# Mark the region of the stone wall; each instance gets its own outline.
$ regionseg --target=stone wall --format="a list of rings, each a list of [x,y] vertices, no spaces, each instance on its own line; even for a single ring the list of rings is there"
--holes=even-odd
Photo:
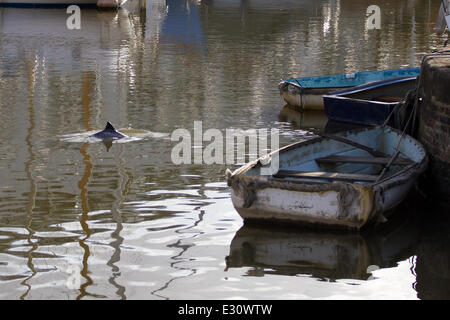
[[[421,189],[428,195],[446,205],[450,204],[450,54],[436,53],[434,54],[425,56],[422,62],[419,89],[419,96],[421,99],[419,105],[419,118],[418,139],[425,147],[430,157],[430,165],[427,172],[422,179]]]

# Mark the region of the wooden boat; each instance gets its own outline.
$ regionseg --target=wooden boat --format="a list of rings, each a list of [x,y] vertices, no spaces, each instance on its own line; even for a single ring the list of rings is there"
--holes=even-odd
[[[408,92],[416,87],[416,77],[389,79],[355,87],[347,90],[343,90],[333,94],[323,96],[325,112],[329,120],[346,122],[367,125],[378,125],[383,124],[396,106],[403,103]],[[395,115],[390,118],[389,124],[392,125],[398,120]]]
[[[231,196],[234,207],[244,220],[253,220],[288,223],[305,223],[357,229],[373,222],[385,220],[385,214],[400,203],[414,184],[418,176],[425,170],[428,158],[422,145],[413,138],[387,126],[378,126],[347,131],[331,135],[324,134],[318,137],[292,144],[275,151],[266,156],[249,163],[234,171],[227,170],[227,183],[232,188]],[[261,174],[273,169],[273,173],[269,175]]]
[[[279,83],[279,88],[280,94],[287,103],[293,106],[305,109],[323,110],[324,108],[322,96],[338,91],[373,82],[396,78],[418,76],[420,72],[420,68],[410,68],[408,69],[398,69],[375,71],[360,72],[314,77],[294,78],[283,80]]]

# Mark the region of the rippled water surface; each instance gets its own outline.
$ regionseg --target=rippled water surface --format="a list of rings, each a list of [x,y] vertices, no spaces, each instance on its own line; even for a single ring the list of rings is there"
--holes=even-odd
[[[414,66],[419,65],[422,55],[442,46],[445,37],[433,33],[440,1],[378,1],[382,17],[380,30],[366,30],[366,9],[373,1],[222,0],[206,1],[148,0],[146,10],[129,0],[126,8],[116,12],[82,9],[81,30],[67,30],[65,9],[0,8],[0,262],[0,299],[228,299],[232,298],[283,299],[450,298],[449,273],[448,224],[422,220],[427,207],[414,214],[405,206],[398,209],[400,218],[377,231],[360,234],[245,226],[232,205],[224,173],[227,167],[234,169],[246,159],[236,159],[236,165],[174,164],[170,155],[175,143],[169,137],[175,129],[185,128],[192,133],[195,121],[202,121],[203,130],[214,128],[219,130],[280,129],[282,145],[306,138],[310,128],[324,128],[328,121],[323,113],[301,113],[285,108],[276,87],[280,78]],[[136,138],[107,146],[83,140],[87,135],[103,128],[107,120]]]

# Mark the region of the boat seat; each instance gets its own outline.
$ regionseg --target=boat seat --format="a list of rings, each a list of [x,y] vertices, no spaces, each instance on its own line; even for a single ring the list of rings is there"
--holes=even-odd
[[[389,157],[372,157],[350,156],[345,156],[332,155],[316,159],[316,162],[321,163],[339,163],[337,162],[352,163],[374,164],[387,165],[391,158]],[[393,164],[398,165],[408,165],[412,163],[411,159],[402,158],[394,160]]]
[[[326,179],[346,181],[376,182],[378,175],[357,174],[345,173],[326,172],[320,171],[304,171],[284,170],[280,170],[273,176],[279,178],[289,178],[287,177],[296,178],[303,178],[322,179]]]

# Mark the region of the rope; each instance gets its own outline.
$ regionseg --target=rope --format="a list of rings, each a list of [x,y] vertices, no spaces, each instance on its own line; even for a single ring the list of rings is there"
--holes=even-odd
[[[404,104],[397,104],[390,113],[387,118],[382,125],[382,127],[386,126],[392,115],[399,107],[401,105],[405,106],[405,111],[408,111],[407,107],[410,100],[411,95],[416,91],[414,97],[414,101],[412,109],[406,122],[403,129],[396,147],[392,156],[388,163],[383,169],[374,183],[377,184],[381,180],[392,164],[399,155],[400,153],[399,148],[402,141],[406,133],[406,131],[409,125],[410,121],[414,118],[413,126],[415,125],[415,121],[417,105],[418,95],[418,88],[411,90],[407,92]],[[420,84],[420,75],[419,75],[417,83]]]
[[[401,104],[402,103],[399,103],[395,105],[395,106],[389,114],[385,121],[383,122],[382,127],[386,126],[390,119],[392,115],[397,110]]]
[[[400,151],[398,151],[400,144],[402,140],[405,135],[407,129],[410,121],[413,117],[412,117],[415,112],[415,111],[417,104],[415,103],[413,107],[413,110],[411,110],[409,117],[407,121],[397,144],[396,149],[395,147],[395,151],[397,153]],[[394,154],[395,157],[395,152]]]

